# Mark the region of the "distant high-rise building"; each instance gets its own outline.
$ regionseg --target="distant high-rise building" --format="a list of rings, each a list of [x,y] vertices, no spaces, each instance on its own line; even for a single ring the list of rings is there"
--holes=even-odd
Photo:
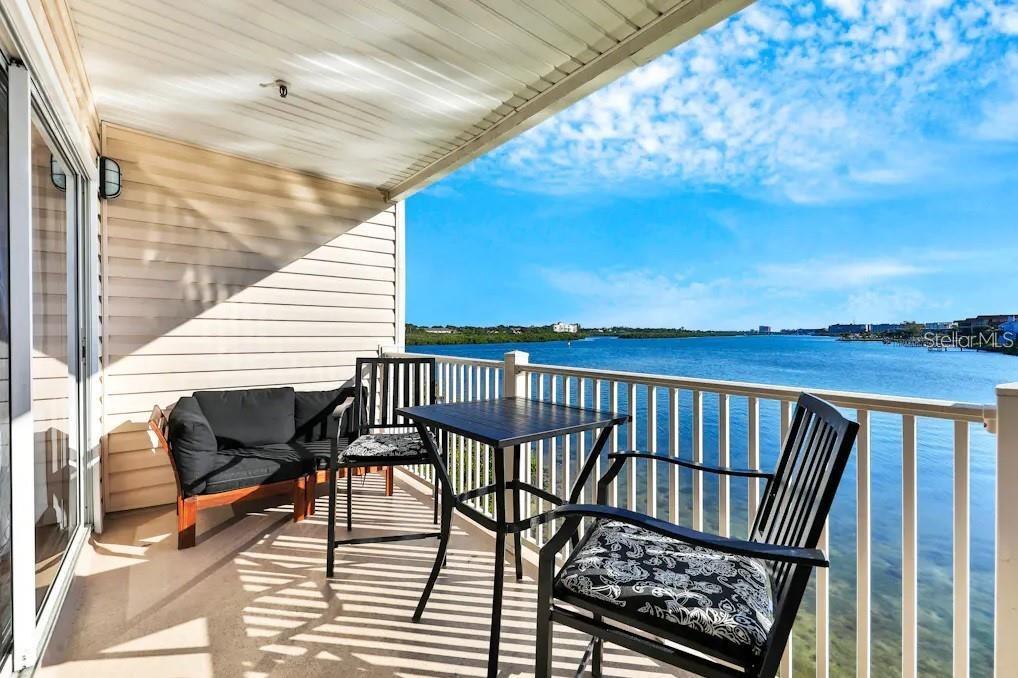
[[[773,330],[771,326],[767,325],[760,325],[758,330],[760,334],[769,334],[773,332]]]
[[[575,323],[556,322],[552,327],[553,331],[557,333],[577,333],[579,330],[579,325]]]
[[[834,335],[856,334],[865,333],[870,331],[870,324],[865,324],[850,323],[846,324],[836,324],[828,326],[828,333]]]

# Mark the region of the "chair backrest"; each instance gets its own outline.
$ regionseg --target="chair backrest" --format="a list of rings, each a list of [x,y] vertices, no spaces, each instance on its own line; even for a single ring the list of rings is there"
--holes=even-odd
[[[813,548],[817,546],[858,431],[858,424],[844,417],[830,404],[814,396],[802,394],[799,398],[774,476],[767,483],[751,534],[751,540],[788,546]],[[775,603],[775,621],[772,636],[783,647],[806,586],[811,568],[787,563],[769,563],[772,590]]]
[[[413,430],[414,426],[411,421],[396,414],[395,410],[400,407],[427,405],[437,403],[436,362],[434,358],[378,358],[357,358],[355,383],[363,384],[363,388],[357,389],[355,406],[357,435],[375,432],[396,432]],[[360,398],[365,398],[367,402],[361,403]]]

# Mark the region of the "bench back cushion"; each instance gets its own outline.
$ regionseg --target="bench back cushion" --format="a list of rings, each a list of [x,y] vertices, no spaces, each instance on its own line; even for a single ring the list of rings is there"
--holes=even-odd
[[[206,479],[213,469],[217,447],[217,440],[209,423],[194,397],[183,397],[178,400],[168,417],[168,437],[182,491],[185,496],[200,494],[205,488]]]
[[[230,449],[284,443],[292,439],[295,431],[295,395],[292,387],[223,391],[199,391],[194,394],[215,435],[218,449]]]
[[[327,435],[327,419],[337,406],[347,398],[354,396],[354,390],[351,386],[331,390],[319,391],[295,391],[295,427],[294,440],[308,442],[315,440],[325,439]]]

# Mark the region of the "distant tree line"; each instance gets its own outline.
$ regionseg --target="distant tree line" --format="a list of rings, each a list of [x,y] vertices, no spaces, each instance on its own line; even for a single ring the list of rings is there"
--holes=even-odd
[[[515,326],[501,325],[488,327],[472,326],[446,326],[439,328],[428,328],[408,323],[406,327],[406,345],[432,345],[562,341],[580,339],[591,337],[615,337],[624,339],[637,338],[675,338],[740,335],[745,333],[730,331],[712,331],[690,330],[683,328],[638,328],[628,327],[582,328],[576,333],[555,332],[550,325],[544,326]]]

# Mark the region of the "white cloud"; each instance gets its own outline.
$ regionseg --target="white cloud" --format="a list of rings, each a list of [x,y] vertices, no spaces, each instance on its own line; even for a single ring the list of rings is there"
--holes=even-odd
[[[825,0],[826,4],[839,12],[845,19],[858,19],[862,14],[862,5],[861,0]]]
[[[814,260],[802,263],[764,265],[759,268],[761,284],[784,287],[808,287],[815,290],[833,289],[838,290],[872,285],[893,279],[918,276],[930,272],[931,269],[905,261],[887,258],[851,261],[836,261]]]
[[[958,135],[997,140],[1012,122],[1018,102],[1018,72],[1007,55],[1018,43],[1009,35],[1018,19],[1006,0],[860,2],[856,0],[816,0],[808,4],[786,0],[761,0],[734,17],[558,114],[480,162],[478,167],[498,182],[522,189],[560,193],[663,184],[697,189],[724,186],[749,194],[812,203],[868,196],[902,185],[931,186],[931,176],[950,177],[948,154],[958,150]]]
[[[777,323],[782,327],[805,327],[848,321],[892,322],[917,317],[924,311],[937,305],[913,287],[922,277],[957,268],[963,260],[974,266],[985,260],[985,252],[943,252],[930,250],[893,257],[852,260],[825,259],[764,265],[742,274],[702,280],[688,279],[680,274],[665,274],[645,269],[619,269],[603,272],[546,268],[538,272],[552,290],[569,298],[575,304],[577,320],[588,326],[610,325],[683,327],[705,329],[739,329]]]

